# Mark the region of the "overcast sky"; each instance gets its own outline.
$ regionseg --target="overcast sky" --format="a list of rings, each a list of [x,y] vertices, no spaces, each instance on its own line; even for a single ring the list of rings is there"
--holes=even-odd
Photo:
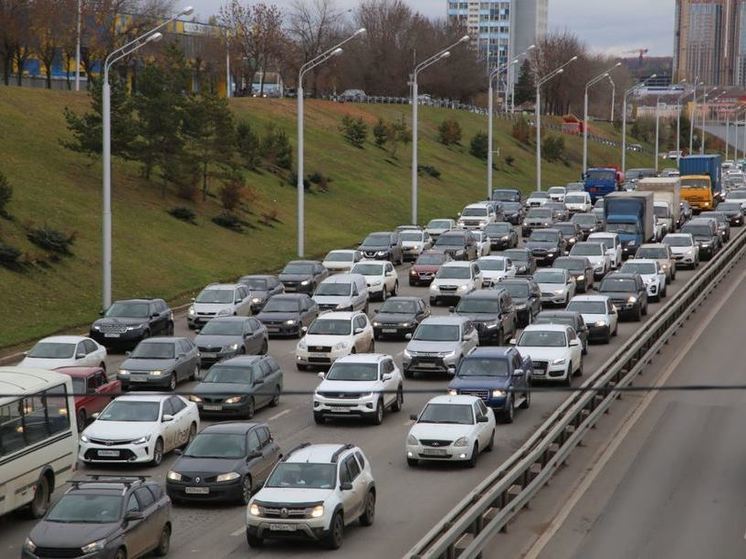
[[[623,2],[604,0],[549,0],[549,26],[552,31],[568,30],[574,33],[592,49],[613,54],[631,54],[623,51],[645,48],[649,48],[649,56],[671,56],[673,47],[674,0],[627,0]],[[414,9],[430,17],[445,17],[447,0],[404,0]],[[217,11],[225,0],[191,0],[200,20],[205,20]],[[359,0],[337,0],[338,6],[343,9],[352,8],[359,4]],[[266,3],[273,3],[284,9],[292,5],[292,0],[265,0]],[[190,0],[183,0],[186,6]]]

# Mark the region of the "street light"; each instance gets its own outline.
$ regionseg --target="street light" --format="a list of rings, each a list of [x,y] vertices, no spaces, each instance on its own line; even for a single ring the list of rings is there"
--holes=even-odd
[[[660,100],[660,93],[656,98],[656,106],[655,110],[656,126],[655,153],[655,171],[658,172],[659,162],[659,155],[660,123],[660,114],[659,110]],[[686,79],[682,79],[674,85],[683,85],[686,83]]]
[[[588,114],[589,88],[603,80],[610,77],[610,72],[621,65],[621,62],[617,62],[614,66],[594,77],[586,83],[584,93],[584,106],[583,129],[583,174],[585,174],[587,170],[587,158],[588,136]]]
[[[366,28],[360,28],[344,40],[302,65],[299,71],[296,89],[297,97],[297,147],[298,153],[297,186],[297,254],[299,258],[304,257],[304,244],[305,240],[304,229],[304,112],[304,102],[303,79],[306,73],[314,68],[343,53],[343,49],[341,47],[358,36],[366,32]]]
[[[611,85],[612,89],[611,101],[610,116],[610,121],[613,125],[614,120],[615,108],[615,103],[616,87],[614,82],[610,75],[608,75],[607,78]]]
[[[696,89],[697,85],[695,82],[691,90],[685,92],[677,98],[677,131],[676,135],[677,141],[676,145],[677,149],[677,166],[681,165],[680,164],[681,154],[681,143],[680,139],[681,127],[681,114],[682,110],[681,103],[684,98],[694,91],[696,97]],[[691,141],[691,135],[690,138]]]
[[[104,61],[104,79],[102,89],[102,117],[103,139],[102,151],[103,175],[102,242],[103,269],[102,302],[104,310],[111,305],[111,293],[112,289],[111,272],[112,249],[111,216],[111,111],[110,107],[111,95],[109,80],[109,71],[114,64],[149,43],[159,41],[163,35],[158,31],[181,16],[190,15],[193,11],[193,7],[187,7],[176,15],[110,53]]]
[[[82,9],[81,4],[82,0],[77,0],[76,36],[76,62],[75,85],[75,91],[80,91],[80,79],[81,45],[81,27]]]
[[[692,109],[689,114],[690,120],[690,128],[689,151],[690,156],[693,152],[693,144],[694,124],[695,118],[696,120],[697,90],[698,86],[704,86],[704,82],[699,80],[699,76],[696,76],[694,86],[693,94]]]
[[[658,75],[653,73],[652,75],[625,91],[623,97],[623,111],[622,134],[622,154],[621,161],[622,173],[626,172],[626,131],[627,99],[630,94],[645,86],[648,80],[653,79]]]
[[[541,191],[541,100],[540,95],[542,86],[549,81],[564,72],[564,68],[579,57],[576,55],[541,79],[536,79],[535,112],[536,138],[536,184],[537,190]]]
[[[411,189],[411,223],[415,225],[418,223],[418,84],[417,80],[419,72],[436,63],[450,56],[450,50],[458,45],[470,40],[470,35],[464,35],[457,41],[448,47],[436,53],[422,62],[416,65],[411,76],[412,94],[412,142],[413,146],[412,150]]]
[[[705,92],[703,96],[702,123],[702,138],[700,148],[700,154],[703,155],[704,154],[706,134],[705,128],[706,124],[707,112],[707,98],[709,94],[714,92],[718,87],[713,87],[709,92]],[[728,90],[723,90],[720,94],[713,98],[712,101],[716,100],[723,96]]]

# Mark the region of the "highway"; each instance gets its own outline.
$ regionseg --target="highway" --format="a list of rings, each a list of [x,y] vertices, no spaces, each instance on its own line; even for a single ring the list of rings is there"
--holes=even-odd
[[[418,412],[432,394],[443,393],[448,378],[405,380],[405,390],[432,391],[432,393],[407,394],[403,411],[386,415],[381,426],[342,422],[316,426],[312,420],[309,395],[286,395],[281,400],[280,407],[260,410],[254,420],[268,422],[276,439],[285,450],[301,442],[352,442],[362,447],[371,461],[378,488],[378,504],[375,524],[372,528],[352,527],[347,531],[342,554],[361,558],[400,557],[467,493],[526,440],[565,397],[563,392],[535,394],[530,410],[517,410],[515,424],[498,426],[495,451],[482,455],[475,470],[442,464],[411,469],[407,467],[403,453],[405,438],[410,427],[409,414]],[[244,533],[244,509],[240,506],[211,506],[174,506],[173,516],[174,530],[170,556],[179,557],[210,555],[211,559],[246,557],[248,550]],[[311,392],[319,381],[315,373],[296,371],[294,364],[294,350],[297,340],[275,340],[270,341],[270,351],[285,371],[285,390]],[[16,514],[0,518],[0,556],[16,557],[33,523]],[[639,328],[637,323],[621,323],[618,336],[609,346],[593,345],[585,359],[585,373],[590,374]],[[323,549],[306,543],[268,542],[263,550],[252,551],[252,557],[295,557],[300,552],[307,556],[329,553]],[[162,482],[175,457],[169,454],[159,468],[80,468],[79,474],[100,472],[111,473],[147,474]],[[402,295],[417,295],[427,299],[427,287],[412,288],[407,285],[407,265],[398,269]],[[400,364],[400,354],[406,344],[402,342],[376,342],[377,351],[393,354]],[[669,296],[677,291],[694,272],[679,270],[675,283],[669,287]],[[184,316],[177,318],[176,335],[190,336]],[[123,355],[111,355],[106,365],[110,372],[116,371]],[[437,307],[433,314],[447,314],[447,307]],[[179,384],[179,391],[188,391],[193,384]],[[650,304],[651,316],[661,304]]]

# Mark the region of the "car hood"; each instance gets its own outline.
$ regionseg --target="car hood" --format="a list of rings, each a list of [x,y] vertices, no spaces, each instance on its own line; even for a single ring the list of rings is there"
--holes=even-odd
[[[408,248],[412,247],[417,248],[421,247],[424,243],[423,241],[402,241],[402,247],[407,248]]]
[[[444,254],[449,253],[454,253],[465,250],[465,247],[461,245],[443,245],[439,246],[433,246],[431,249],[432,251]]]
[[[689,246],[679,247],[671,246],[671,252],[674,254],[686,254],[694,251],[696,247],[694,246]]]
[[[428,439],[449,440],[454,441],[463,436],[468,436],[473,430],[473,425],[450,424],[436,423],[416,423],[411,429],[409,434],[418,439]]]
[[[323,261],[322,264],[324,267],[330,270],[343,270],[350,269],[354,264],[353,262],[337,261]]]
[[[139,318],[117,317],[105,317],[94,321],[93,326],[115,325],[119,326],[120,325],[128,326],[146,324],[148,319],[144,318]]]
[[[148,359],[128,358],[120,365],[120,369],[140,371],[161,370],[167,370],[171,368],[175,365],[175,359]]]
[[[384,251],[382,252],[388,251],[392,248],[389,245],[386,244],[377,246],[369,245],[360,245],[358,248],[359,251],[373,252]]]
[[[588,326],[594,326],[595,322],[603,320],[605,322],[607,322],[608,318],[605,314],[585,313],[580,313],[584,321]]]
[[[604,261],[606,255],[586,255],[586,257],[591,263],[594,266]]]
[[[568,287],[566,284],[544,283],[538,283],[540,290],[545,293],[552,292],[556,290],[564,290]]]
[[[693,235],[693,240],[694,238],[695,242],[704,243],[712,242],[713,241],[713,237],[704,235]]]
[[[525,247],[531,250],[534,249],[545,249],[547,250],[556,249],[558,245],[556,242],[542,241],[526,241]]]
[[[191,304],[196,312],[211,313],[216,313],[224,309],[234,306],[230,303],[221,303],[217,304],[211,303],[196,303]]]
[[[426,232],[431,235],[436,234],[434,235],[439,235],[445,232],[450,230],[451,229],[443,228],[426,228]]]
[[[299,319],[299,312],[269,312],[263,311],[256,315],[256,317],[259,321],[263,321],[267,320],[272,321],[297,320]]]
[[[533,361],[540,360],[544,360],[544,361],[562,358],[566,356],[567,350],[569,348],[563,347],[556,348],[542,347],[531,347],[519,346],[519,351],[522,357],[530,357]]]
[[[456,286],[466,285],[471,283],[474,281],[470,279],[442,279],[436,277],[433,281],[432,286],[440,286],[442,285],[451,286],[455,285]]]
[[[349,303],[351,299],[351,295],[343,296],[335,296],[319,295],[315,295],[311,298],[319,305],[324,304],[324,305],[337,304],[342,304]]]
[[[461,316],[467,318],[473,322],[481,323],[482,322],[493,322],[499,319],[499,315],[496,313],[469,313],[457,312],[458,316]]]
[[[338,343],[342,342],[349,343],[353,340],[351,335],[330,335],[308,334],[303,338],[308,346],[333,346]]]
[[[424,265],[421,264],[417,265],[413,265],[412,268],[415,272],[422,273],[434,273],[438,271],[440,267],[439,265]]]
[[[354,393],[369,392],[380,389],[380,388],[375,381],[348,381],[324,380],[317,387],[317,392],[331,392]]]
[[[464,377],[456,376],[451,381],[447,387],[451,389],[478,388],[487,388],[498,389],[508,387],[510,386],[510,376],[470,376]]]
[[[430,353],[447,353],[459,349],[460,345],[460,342],[454,341],[433,341],[413,340],[408,343],[406,349],[410,351]]]
[[[96,420],[83,431],[86,436],[100,439],[123,440],[127,440],[136,439],[151,434],[156,431],[157,422],[125,421],[106,421]]]
[[[55,359],[26,357],[17,365],[21,367],[31,367],[45,369],[52,369],[65,366],[76,365],[74,358]]]
[[[233,458],[201,458],[185,456],[181,456],[171,469],[179,473],[200,474],[210,475],[226,473],[234,471],[240,471],[245,463],[244,460]]]
[[[497,278],[505,277],[510,273],[505,270],[481,270],[483,277],[492,279]],[[525,268],[525,263],[523,265]]]
[[[208,335],[198,334],[194,339],[194,343],[198,346],[228,346],[234,344],[243,344],[243,336],[215,335]]]
[[[262,300],[266,299],[268,295],[268,291],[264,290],[257,290],[255,289],[250,291],[250,298],[257,298]]]
[[[308,503],[323,502],[333,493],[333,489],[317,489],[305,488],[302,490],[295,488],[285,488],[270,487],[263,488],[255,495],[254,499],[263,503],[269,504],[276,503],[290,504],[295,503]]]
[[[634,292],[628,292],[624,291],[622,292],[606,291],[599,291],[599,294],[604,295],[612,299],[625,299],[631,297],[638,297],[638,293]]]
[[[310,280],[314,277],[310,274],[288,274],[280,273],[278,279],[282,282],[300,282],[306,280]]]
[[[415,319],[415,315],[411,314],[391,313],[379,313],[373,316],[373,321],[388,322],[413,322]]]
[[[252,385],[245,383],[199,383],[193,390],[194,393],[200,395],[212,395],[217,394],[221,395],[242,394],[248,394],[252,392]]]
[[[32,530],[28,537],[39,547],[56,548],[68,548],[81,547],[97,540],[105,539],[116,531],[121,524],[119,522],[100,524],[78,523],[60,523],[41,520]]]

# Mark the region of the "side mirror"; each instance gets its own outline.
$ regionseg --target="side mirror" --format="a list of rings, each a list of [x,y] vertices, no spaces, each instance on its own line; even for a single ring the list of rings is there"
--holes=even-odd
[[[127,521],[143,520],[144,518],[144,513],[141,511],[128,511],[125,515],[124,520]]]
[[[125,356],[129,357],[129,355],[130,357],[132,352],[130,351],[125,351]]]
[[[25,357],[29,355],[29,351],[26,351],[22,352],[22,355]]]
[[[382,380],[385,381],[389,381],[393,378],[392,374],[388,373],[382,376]]]
[[[409,418],[413,421],[417,421],[418,417],[416,414],[410,414]]]
[[[364,329],[362,328],[355,328],[353,333],[356,335],[363,333]]]
[[[322,380],[326,379],[325,378],[325,374],[324,372],[320,372],[316,375]]]
[[[101,310],[98,312],[99,316],[104,316],[105,312],[105,310]]]
[[[185,357],[186,354],[184,353],[180,353],[177,355],[177,359],[181,359]]]
[[[86,357],[86,354],[84,353],[76,353],[75,359],[82,359]]]
[[[523,375],[524,374],[524,370],[522,369],[515,369],[513,373],[513,376],[518,377]]]
[[[162,422],[169,422],[173,421],[174,417],[174,416],[169,414],[165,414],[162,418]]]
[[[580,341],[576,339],[572,340],[571,340],[569,344],[570,347],[576,347],[580,346]]]
[[[307,332],[308,328],[307,326],[302,326],[301,328],[301,332],[305,334]]]
[[[509,342],[510,345],[516,345],[517,343],[517,342],[516,338],[511,338]]]
[[[96,419],[99,417],[99,412],[94,412],[96,413],[91,414],[91,418],[95,420]]]
[[[484,415],[479,415],[477,418],[477,423],[487,423],[488,421],[488,416]]]
[[[374,309],[373,312],[373,314],[377,314],[378,313],[380,309]]]
[[[199,334],[201,330],[202,329],[198,327],[196,328],[195,329],[195,334]]]
[[[160,315],[157,313],[153,313],[152,315],[151,313],[151,318],[156,318]]]
[[[455,311],[455,307],[454,306],[450,306],[449,308],[449,312],[452,313],[456,312]]]
[[[263,454],[259,451],[253,451],[248,454],[246,458],[247,462],[254,459],[261,458]]]
[[[405,340],[410,340],[412,339],[412,335],[411,333],[407,333],[406,335],[405,333]]]
[[[349,491],[353,489],[353,486],[351,482],[344,482],[340,484],[340,490],[345,491]]]
[[[193,296],[191,299],[191,302],[195,302],[195,298]]]

